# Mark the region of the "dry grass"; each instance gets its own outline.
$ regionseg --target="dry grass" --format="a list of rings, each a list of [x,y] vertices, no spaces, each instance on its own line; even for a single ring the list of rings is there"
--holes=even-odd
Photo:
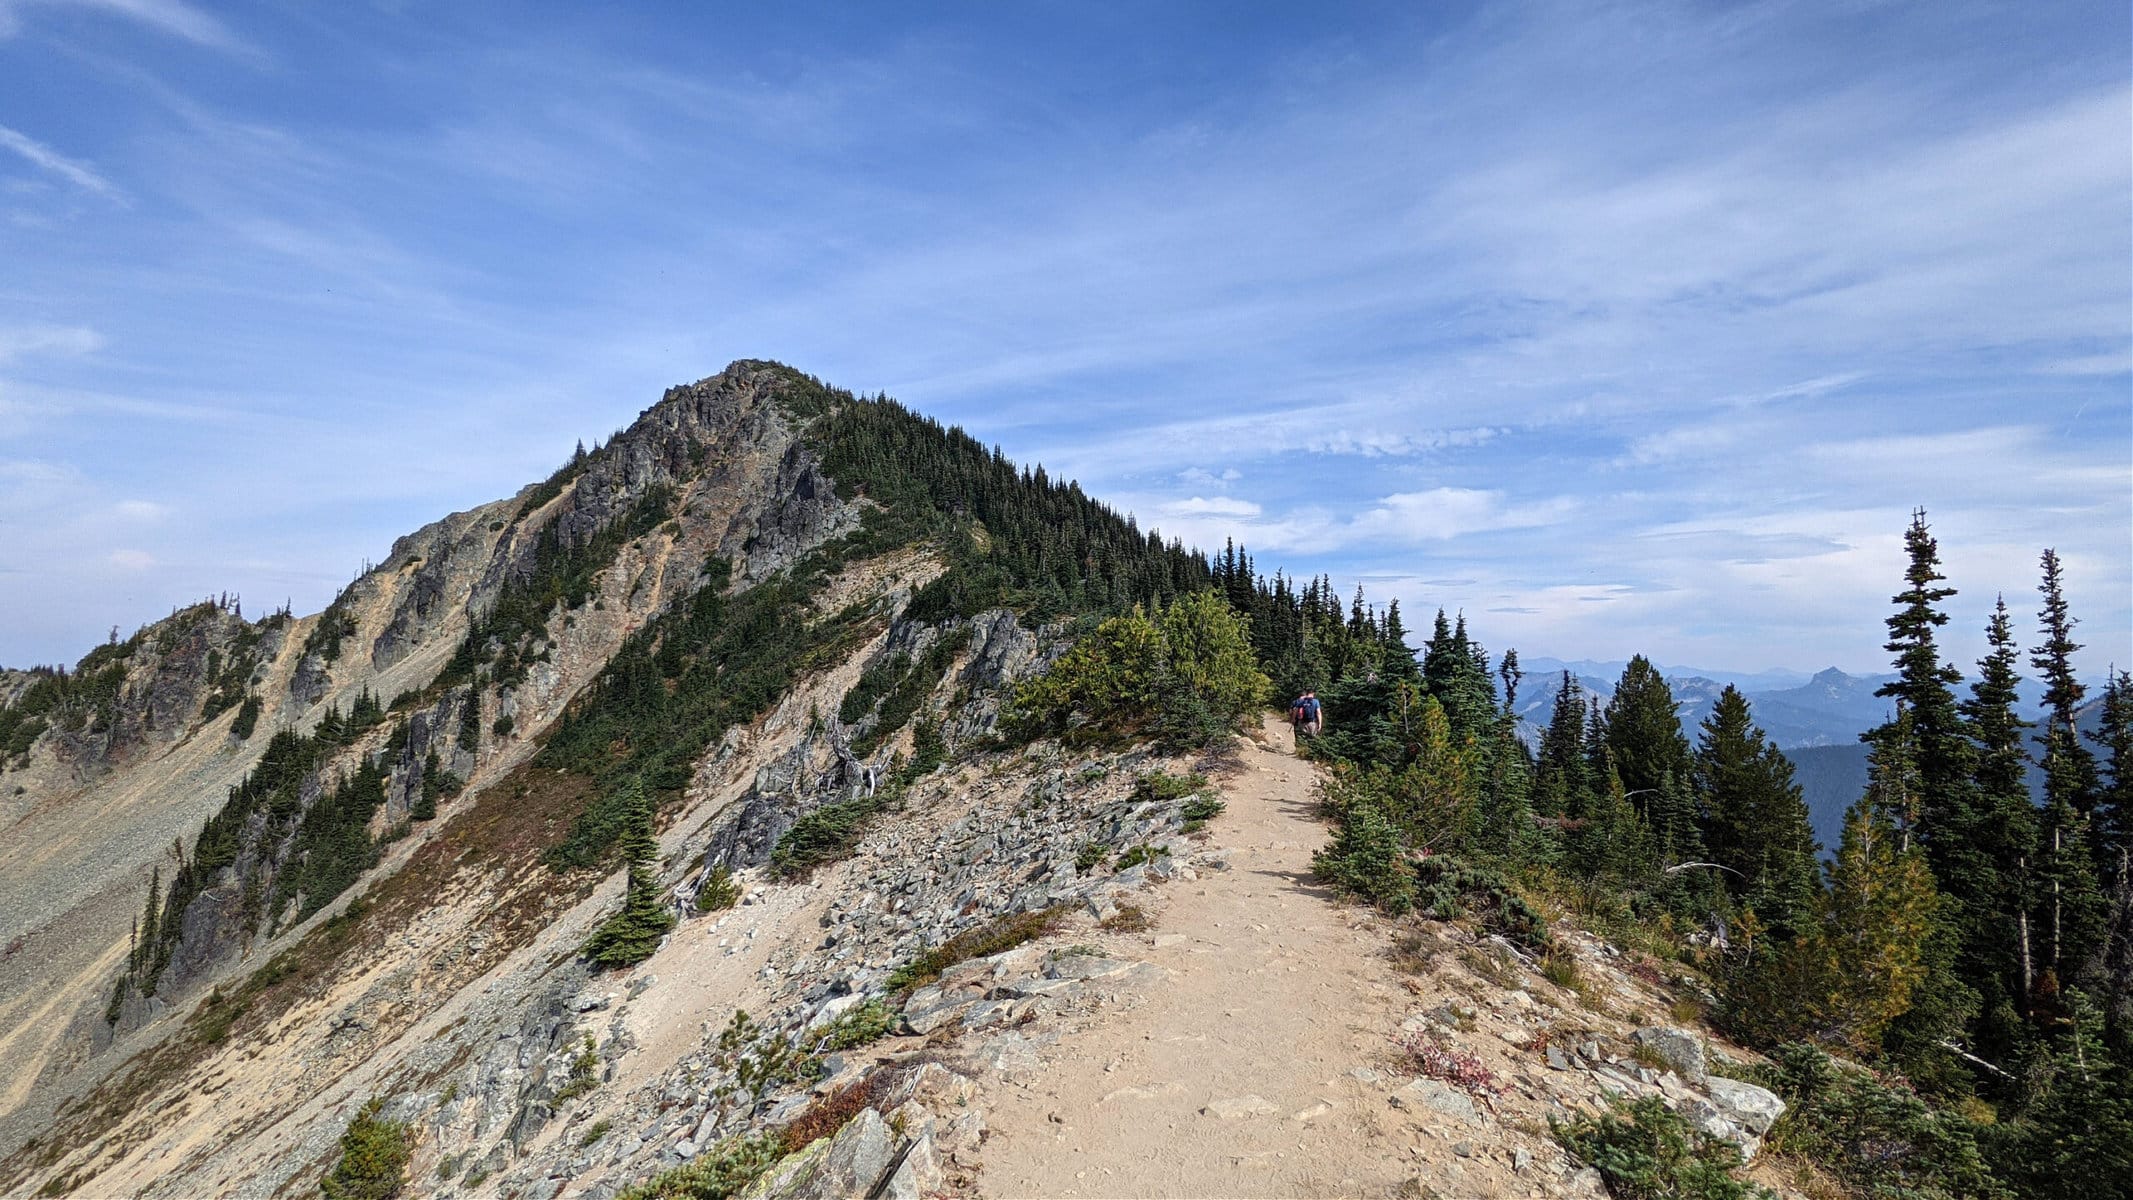
[[[1114,915],[1101,921],[1098,928],[1108,932],[1144,932],[1152,927],[1153,922],[1144,909],[1136,905],[1119,905]]]
[[[903,1071],[896,1068],[882,1068],[870,1072],[855,1082],[817,1100],[791,1121],[776,1131],[785,1154],[795,1153],[816,1141],[834,1134],[862,1109],[879,1107],[903,1077]]]

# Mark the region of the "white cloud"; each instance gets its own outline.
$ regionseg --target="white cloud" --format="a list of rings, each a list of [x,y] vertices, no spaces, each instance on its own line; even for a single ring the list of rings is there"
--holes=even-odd
[[[113,506],[113,514],[128,520],[142,522],[160,521],[170,513],[167,506],[155,502],[140,500],[123,500]]]
[[[1409,544],[1449,540],[1480,532],[1541,526],[1564,519],[1577,509],[1579,501],[1568,496],[1530,504],[1509,504],[1503,491],[1439,486],[1425,491],[1388,495],[1348,524],[1347,533],[1354,539],[1379,538]]]
[[[0,125],[0,147],[12,151],[35,166],[82,189],[113,200],[123,200],[123,195],[117,188],[87,164],[68,158],[40,142],[10,127]]]
[[[137,549],[117,549],[108,554],[108,561],[111,565],[127,571],[145,571],[157,566],[157,561],[152,555]]]
[[[0,365],[6,365],[19,358],[41,353],[54,353],[73,356],[88,355],[104,346],[104,339],[93,330],[81,327],[27,326],[12,328],[0,328]]]

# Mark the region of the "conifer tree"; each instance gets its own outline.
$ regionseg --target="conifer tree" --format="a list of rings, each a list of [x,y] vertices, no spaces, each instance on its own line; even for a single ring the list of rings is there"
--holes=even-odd
[[[1550,818],[1578,817],[1585,809],[1592,791],[1589,766],[1585,750],[1586,696],[1576,678],[1567,669],[1562,676],[1550,723],[1543,735],[1535,767],[1533,803],[1537,812]]]
[[[583,949],[596,967],[628,966],[650,957],[676,920],[662,899],[654,867],[658,851],[650,799],[641,784],[632,784],[635,793],[629,798],[622,849],[627,865],[627,880],[623,906],[594,932]]]
[[[1706,853],[1724,868],[1724,883],[1739,903],[1754,910],[1761,922],[1777,936],[1789,937],[1806,925],[1818,883],[1816,847],[1802,790],[1794,781],[1793,765],[1753,723],[1749,703],[1736,687],[1728,685],[1702,726],[1691,772],[1700,808],[1707,814]]]
[[[442,791],[442,766],[436,751],[432,747],[425,756],[420,782],[415,799],[409,808],[411,820],[424,821],[434,819],[437,813],[436,803]]]
[[[2037,888],[2043,936],[2048,948],[2043,962],[2052,975],[2037,1000],[2047,1019],[2063,1007],[2056,997],[2100,945],[2106,918],[2105,902],[2091,841],[2090,818],[2099,792],[2095,759],[2079,737],[2075,716],[2086,692],[2073,671],[2072,655],[2083,647],[2071,640],[2075,623],[2064,597],[2062,568],[2055,552],[2048,548],[2042,555],[2040,631],[2044,640],[2032,651],[2031,662],[2044,684],[2045,730],[2039,738],[2046,796],[2037,851]]]
[[[1937,879],[1944,885],[1966,868],[1952,857],[1977,823],[1973,780],[1975,757],[1952,688],[1961,679],[1960,672],[1940,659],[1935,631],[1950,620],[1939,606],[1957,591],[1944,585],[1936,540],[1932,537],[1923,509],[1918,509],[1905,536],[1907,559],[1904,589],[1891,599],[1898,609],[1885,621],[1890,635],[1884,647],[1893,657],[1898,677],[1876,690],[1876,696],[1891,697],[1908,720],[1909,745],[1903,755],[1918,771],[1917,787],[1909,796],[1917,811],[1894,815],[1906,837],[1923,841]],[[1862,736],[1862,740],[1878,741],[1894,734],[1893,720]]]
[[[145,995],[153,995],[153,981],[152,968],[160,938],[160,924],[162,917],[160,883],[160,866],[152,871],[151,887],[139,925],[136,971],[147,970],[151,972],[142,989]]]
[[[1627,795],[1644,815],[1658,846],[1690,847],[1695,841],[1694,823],[1684,811],[1663,811],[1669,780],[1686,781],[1690,774],[1690,750],[1680,725],[1677,704],[1665,679],[1648,659],[1638,654],[1629,661],[1606,708],[1604,744]]]
[[[1883,1031],[1911,1008],[1914,992],[1931,973],[1925,949],[1941,904],[1920,849],[1906,844],[1895,815],[1913,808],[1917,774],[1910,757],[1909,728],[1899,728],[1873,748],[1868,789],[1848,812],[1812,948],[1817,960],[1819,1022],[1825,1039],[1863,1054],[1878,1048]]]
[[[462,711],[457,733],[457,744],[460,749],[472,752],[478,751],[481,731],[481,680],[478,674],[469,687]]]
[[[1958,903],[1957,918],[1962,927],[1962,973],[1980,995],[1983,1012],[1994,1028],[1988,1048],[1996,1050],[2012,1036],[2012,1020],[2025,1005],[2035,974],[2028,896],[2029,863],[2037,838],[2036,814],[2026,786],[2027,756],[2022,735],[2028,724],[2016,712],[2019,696],[2018,652],[2005,600],[1999,597],[1987,627],[1988,654],[1978,662],[1979,675],[1961,709],[1977,745],[1975,821],[1951,844],[1937,845],[1948,866],[1942,889]]]

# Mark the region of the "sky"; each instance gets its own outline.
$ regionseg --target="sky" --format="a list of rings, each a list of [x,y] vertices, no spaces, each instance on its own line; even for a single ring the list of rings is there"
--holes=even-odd
[[[2088,675],[2133,656],[2133,115],[2127,6],[2107,3],[597,5],[0,0],[0,664],[64,661],[204,595],[313,612],[403,532],[532,482],[660,397],[739,358],[775,358],[858,392],[886,391],[1197,545],[1248,544],[1262,569],[1322,573],[1416,613],[1456,609],[1492,650],[1724,667],[1877,670],[1909,513],[1926,508],[1954,587],[1944,644],[1970,663],[1996,592],[2033,632],[2040,550],[2061,554]]]

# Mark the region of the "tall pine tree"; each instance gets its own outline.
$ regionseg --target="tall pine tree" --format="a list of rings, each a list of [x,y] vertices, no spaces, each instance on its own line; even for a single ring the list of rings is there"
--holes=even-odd
[[[1818,881],[1817,850],[1801,788],[1795,782],[1792,764],[1753,722],[1748,701],[1735,687],[1727,686],[1701,728],[1692,774],[1699,805],[1707,815],[1706,853],[1729,871],[1724,881],[1738,903],[1755,911],[1762,924],[1778,937],[1790,937],[1804,927],[1810,916]]]
[[[1964,869],[1955,853],[1977,821],[1972,780],[1976,760],[1952,687],[1962,679],[1959,671],[1941,660],[1934,631],[1950,620],[1939,606],[1957,592],[1944,584],[1936,542],[1921,509],[1915,511],[1905,538],[1907,561],[1904,589],[1891,599],[1898,609],[1885,621],[1890,635],[1884,648],[1894,656],[1897,678],[1879,688],[1876,695],[1893,698],[1908,719],[1910,745],[1905,752],[1918,774],[1914,813],[1902,814],[1904,834],[1923,842],[1937,879],[1944,884]],[[1866,741],[1880,741],[1893,733],[1893,721],[1861,736]]]

